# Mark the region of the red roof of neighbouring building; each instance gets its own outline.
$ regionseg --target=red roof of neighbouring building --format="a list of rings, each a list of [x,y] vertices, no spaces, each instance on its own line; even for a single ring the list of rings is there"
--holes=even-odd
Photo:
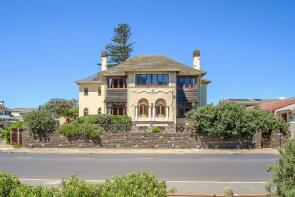
[[[284,107],[290,105],[295,104],[295,98],[289,98],[291,99],[282,100],[274,102],[266,103],[262,104],[260,107],[260,109],[264,110],[273,111]]]

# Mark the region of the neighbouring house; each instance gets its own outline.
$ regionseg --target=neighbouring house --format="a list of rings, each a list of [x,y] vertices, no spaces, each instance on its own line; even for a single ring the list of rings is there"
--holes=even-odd
[[[229,98],[231,99],[226,99],[222,101],[224,102],[228,102],[235,103],[245,106],[246,108],[250,108],[259,107],[261,104],[265,103],[269,103],[277,101],[279,101],[279,99],[237,99]]]
[[[255,107],[256,108],[264,110],[273,112],[274,114],[279,116],[283,118],[285,121],[290,123],[290,127],[289,128],[291,137],[295,139],[295,97],[287,99],[227,99],[223,101],[227,102],[231,102],[240,104],[250,109]]]
[[[278,100],[278,101],[263,103],[259,106],[260,108],[260,109],[274,112],[277,115],[281,116],[284,120],[288,122],[295,121],[294,119],[295,107],[295,96],[294,98]]]
[[[11,114],[12,116],[21,120],[22,120],[25,115],[30,112],[38,110],[35,108],[14,108],[12,109],[11,110]]]
[[[193,66],[188,66],[166,57],[159,55],[143,55],[132,58],[120,64],[110,67],[107,64],[107,52],[102,52],[101,57],[101,71],[81,80],[76,81],[79,87],[79,116],[99,114],[127,115],[131,117],[134,125],[142,127],[164,127],[177,124],[184,117],[186,112],[197,106],[202,106],[207,104],[207,85],[211,82],[203,77],[207,73],[200,68],[200,51],[197,50],[193,52]]]
[[[3,129],[3,128],[11,123],[13,123],[17,121],[17,119],[11,115],[11,110],[3,105],[5,104],[4,101],[0,101],[0,130]]]

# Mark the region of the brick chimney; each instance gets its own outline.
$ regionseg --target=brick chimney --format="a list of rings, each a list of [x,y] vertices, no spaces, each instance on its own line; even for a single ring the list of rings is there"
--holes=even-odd
[[[101,54],[101,71],[103,71],[108,70],[107,61],[107,55],[108,57],[107,51],[102,51]]]
[[[196,70],[200,70],[200,50],[195,50],[193,53],[193,68],[198,69]]]

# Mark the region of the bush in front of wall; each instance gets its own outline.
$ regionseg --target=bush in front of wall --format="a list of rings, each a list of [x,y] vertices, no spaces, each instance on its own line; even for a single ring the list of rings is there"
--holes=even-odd
[[[67,137],[72,140],[77,139],[87,139],[92,140],[96,142],[99,141],[100,136],[101,132],[101,129],[99,125],[90,123],[88,122],[83,122],[81,123],[77,121],[73,121],[72,123],[66,124],[61,125],[57,130],[59,134],[61,134]]]
[[[152,131],[153,133],[157,133],[161,132],[161,128],[157,127],[153,128]]]
[[[33,111],[27,114],[24,118],[24,122],[30,133],[31,133],[35,136],[46,140],[50,134],[54,131],[55,131],[58,126],[58,123],[51,113],[48,112],[43,110],[39,110],[41,111]]]
[[[287,132],[288,124],[281,118],[268,111],[263,111],[258,109],[254,109],[248,110],[241,105],[227,102],[223,102],[219,104],[214,106],[210,105],[205,106],[194,109],[186,113],[186,122],[190,125],[196,128],[197,133],[205,134],[210,136],[221,137],[227,139],[235,137],[248,137],[252,136],[257,132],[261,131],[270,133],[274,131]]]
[[[76,120],[80,123],[84,123],[86,122],[92,124],[96,124],[100,126],[104,131],[126,131],[131,129],[131,127],[132,121],[130,117],[126,115],[114,115],[104,114],[100,114],[98,115],[91,115],[80,117]]]

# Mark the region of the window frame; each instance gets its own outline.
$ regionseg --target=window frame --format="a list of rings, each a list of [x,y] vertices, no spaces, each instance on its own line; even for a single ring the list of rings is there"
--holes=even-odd
[[[84,91],[84,96],[88,96],[89,95],[89,91],[88,87],[84,87],[83,93]]]
[[[107,85],[108,89],[122,89],[127,88],[127,78],[125,77],[108,77],[107,80]],[[120,83],[123,79],[122,86],[121,88],[120,84],[121,85]]]
[[[168,87],[169,85],[169,78],[170,78],[169,74],[163,73],[165,74],[142,74],[138,73],[140,74],[135,74],[135,85],[140,87],[144,86],[145,87],[153,86],[162,87]],[[161,81],[159,80],[162,79]]]
[[[98,89],[98,96],[101,96],[101,86],[99,86]]]
[[[116,115],[127,115],[126,108],[126,103],[122,102],[108,102],[107,105],[107,114]]]
[[[186,76],[184,77],[177,77],[177,89],[197,89],[197,77]]]
[[[86,116],[90,115],[89,114],[89,110],[86,106],[83,111],[83,115]]]
[[[177,118],[185,118],[185,114],[192,109],[193,105],[193,103],[189,102],[180,102],[182,103],[178,103],[177,106]]]
[[[166,102],[164,99],[158,99],[155,103],[155,115],[158,117],[166,117],[166,105],[167,107]]]
[[[138,115],[142,117],[148,117],[149,115],[149,103],[147,99],[143,98],[139,100],[138,103]]]

